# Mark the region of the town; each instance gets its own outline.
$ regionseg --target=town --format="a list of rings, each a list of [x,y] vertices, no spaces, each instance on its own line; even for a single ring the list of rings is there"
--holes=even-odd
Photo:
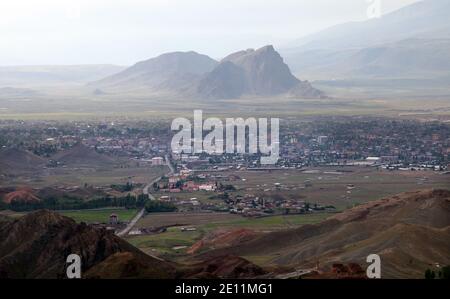
[[[315,166],[370,165],[391,169],[417,170],[425,168],[445,171],[448,167],[450,151],[450,126],[443,122],[421,122],[414,120],[395,120],[386,118],[367,118],[363,120],[356,117],[335,117],[332,121],[319,117],[315,119],[298,120],[288,118],[280,121],[280,145],[281,157],[275,167],[296,168]],[[94,149],[98,152],[117,157],[125,157],[137,163],[150,164],[153,158],[170,154],[176,164],[192,166],[193,168],[214,169],[222,169],[226,167],[235,167],[256,168],[260,167],[258,155],[234,154],[185,154],[171,151],[171,140],[174,133],[170,129],[169,120],[132,122],[126,121],[70,122],[40,121],[0,121],[0,148],[22,148],[41,156],[49,157],[80,142]]]
[[[366,179],[371,176],[371,172],[389,171],[448,173],[450,157],[450,125],[440,122],[423,123],[411,120],[396,120],[381,118],[360,118],[342,117],[331,120],[319,118],[305,120],[285,119],[281,121],[280,136],[281,157],[275,165],[261,165],[258,154],[194,154],[172,151],[170,144],[172,134],[168,120],[130,122],[121,120],[89,122],[23,121],[0,121],[0,145],[4,154],[9,149],[19,149],[45,159],[45,163],[39,170],[26,174],[18,172],[20,166],[9,172],[7,165],[0,170],[3,188],[9,187],[8,181],[19,182],[23,185],[35,181],[37,186],[42,189],[41,179],[64,173],[72,174],[73,170],[92,175],[95,179],[70,185],[74,178],[58,179],[60,183],[48,182],[55,188],[66,193],[87,193],[88,202],[80,201],[67,203],[67,200],[46,206],[64,209],[83,207],[87,208],[109,206],[142,207],[149,196],[159,203],[147,203],[147,212],[193,212],[198,211],[225,212],[250,217],[328,212],[341,208],[345,201],[350,204],[355,187],[355,181],[347,182],[336,200],[327,201],[317,196],[307,196],[318,186],[326,181],[326,176],[338,176],[345,173],[358,177],[358,172],[367,168]],[[128,175],[117,182],[108,176],[125,169]],[[9,208],[31,209],[34,205],[20,204],[20,200],[9,204]],[[272,173],[276,176],[290,175],[292,182],[270,179]],[[259,176],[268,178],[263,184],[249,185],[253,178]],[[155,181],[150,185],[147,177],[152,169],[160,169],[155,175]],[[41,191],[32,195],[48,197],[49,192]],[[426,183],[429,178],[418,177],[417,184]],[[58,154],[73,151],[63,159]],[[85,165],[79,162],[80,158],[91,161]],[[170,172],[163,170],[166,165],[170,167]]]

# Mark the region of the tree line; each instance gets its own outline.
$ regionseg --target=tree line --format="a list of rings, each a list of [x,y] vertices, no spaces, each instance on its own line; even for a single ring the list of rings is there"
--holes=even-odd
[[[16,200],[9,203],[0,202],[0,209],[4,210],[7,209],[18,212],[38,210],[38,209],[61,210],[73,210],[92,209],[108,207],[143,208],[148,199],[148,195],[141,194],[137,196],[129,194],[123,197],[113,197],[109,196],[88,200],[84,200],[80,198],[66,198],[68,197],[60,198],[51,196],[39,201],[34,201]]]

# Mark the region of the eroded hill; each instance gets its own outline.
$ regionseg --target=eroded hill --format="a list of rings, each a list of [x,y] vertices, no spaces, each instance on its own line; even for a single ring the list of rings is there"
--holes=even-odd
[[[280,266],[291,266],[299,268],[314,268],[318,262],[322,268],[327,269],[334,263],[357,263],[363,265],[367,256],[371,254],[379,254],[382,260],[382,274],[384,278],[422,278],[426,269],[436,264],[443,265],[450,265],[450,256],[447,251],[450,246],[450,190],[426,190],[406,193],[368,203],[334,216],[317,225],[306,225],[296,229],[264,234],[236,245],[207,252],[199,256],[202,258],[227,254],[238,254],[242,256],[272,256],[270,264]]]

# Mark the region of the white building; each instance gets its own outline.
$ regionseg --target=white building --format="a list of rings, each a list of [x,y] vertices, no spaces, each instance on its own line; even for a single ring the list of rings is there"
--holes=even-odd
[[[154,166],[158,166],[166,164],[164,162],[164,158],[160,157],[155,157],[153,158],[152,159],[152,165]]]
[[[317,139],[318,144],[320,145],[324,145],[328,140],[328,136],[319,136]]]
[[[210,191],[215,191],[216,189],[216,185],[214,184],[202,184],[198,186],[199,190]]]

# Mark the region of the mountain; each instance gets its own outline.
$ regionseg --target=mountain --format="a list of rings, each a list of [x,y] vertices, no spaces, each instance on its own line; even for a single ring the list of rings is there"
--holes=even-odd
[[[101,264],[116,254],[125,254],[135,260],[141,261],[141,265],[148,269],[145,273],[147,278],[174,278],[176,273],[174,266],[148,256],[121,239],[115,236],[112,232],[77,223],[71,219],[49,211],[43,210],[28,214],[20,219],[14,220],[2,217],[0,221],[0,237],[2,241],[0,245],[0,278],[64,278],[66,274],[66,259],[69,254],[79,254],[82,260],[82,272],[91,273],[92,276],[97,277],[95,267]],[[127,277],[134,272],[130,271],[123,273],[116,266],[110,275],[115,275],[120,278]]]
[[[448,71],[450,68],[450,38],[448,39],[411,39],[359,49],[331,50],[310,50],[293,54],[287,54],[290,63],[297,72],[298,75],[308,76],[314,79],[336,79],[359,78],[411,78],[438,79],[440,78],[449,79]]]
[[[290,93],[295,96],[306,97],[318,97],[323,96],[321,92],[312,88],[310,84],[299,80],[291,74],[289,67],[285,64],[282,57],[275,50],[273,46],[268,46],[255,50],[251,49],[232,54],[224,58],[218,66],[211,72],[205,75],[194,88],[194,92],[198,94],[203,98],[238,98],[245,95],[256,96],[272,96]]]
[[[286,50],[300,48],[303,50],[332,49],[338,50],[356,48],[364,48],[382,44],[390,43],[408,39],[432,39],[449,38],[450,34],[450,24],[448,21],[450,14],[450,2],[446,0],[425,0],[407,6],[378,18],[371,19],[366,21],[345,23],[324,30],[318,33],[297,40],[285,46]]]
[[[246,81],[246,74],[241,68],[230,62],[222,62],[214,70],[204,76],[191,91],[192,96],[210,99],[237,98],[248,91]]]
[[[323,269],[327,269],[334,263],[357,263],[362,265],[366,264],[366,257],[371,254],[379,254],[382,261],[382,278],[422,278],[426,269],[435,264],[450,265],[450,257],[447,252],[450,247],[450,190],[426,190],[414,192],[405,193],[364,204],[334,216],[319,224],[313,225],[306,225],[299,228],[256,236],[237,245],[210,251],[201,255],[203,257],[222,256],[226,254],[238,254],[242,256],[268,256],[272,257],[270,264],[308,269],[314,267],[318,261]]]
[[[241,51],[230,55],[223,59],[220,63],[206,56],[192,52],[179,52],[164,54],[160,56],[146,61],[140,62],[118,74],[90,84],[103,90],[135,91],[140,90],[162,93],[169,93],[185,97],[200,99],[235,99],[245,96],[273,96],[286,94],[291,96],[316,98],[323,97],[322,93],[314,88],[306,81],[301,81],[294,77],[278,52],[270,45],[257,50]]]
[[[441,78],[450,79],[448,75],[450,52],[450,2],[445,0],[427,0],[418,2],[385,15],[378,19],[371,19],[367,21],[347,23],[335,26],[318,33],[300,39],[285,46],[281,52],[296,75],[314,79],[373,78],[381,77],[394,78],[414,78],[437,79]]]
[[[130,278],[153,279],[169,279],[178,277],[177,270],[174,264],[168,263],[146,255],[140,251],[137,255],[136,252],[124,251],[126,252],[118,252],[111,255],[101,262],[92,267],[84,274],[84,278],[93,279],[123,279]]]
[[[97,80],[116,73],[122,71],[125,67],[112,65],[73,65],[71,66],[4,66],[0,67],[0,87],[44,86],[45,85],[76,84],[85,83]]]
[[[243,69],[245,73],[248,86],[248,91],[250,94],[261,95],[274,95],[284,93],[295,87],[300,81],[292,75],[289,68],[284,62],[281,56],[275,50],[272,46],[267,46],[256,50],[249,50],[235,53],[223,59],[223,62],[230,62]]]
[[[90,84],[97,87],[107,89],[132,89],[145,87],[155,90],[163,90],[168,91],[181,89],[187,84],[198,78],[201,75],[211,71],[217,65],[216,61],[205,55],[199,54],[195,52],[174,52],[172,53],[167,53],[145,61],[139,62],[119,73]]]
[[[97,153],[94,149],[88,147],[80,143],[67,150],[58,153],[52,156],[51,158],[56,161],[65,165],[74,166],[105,166],[112,165],[116,163],[116,161],[108,156]]]

